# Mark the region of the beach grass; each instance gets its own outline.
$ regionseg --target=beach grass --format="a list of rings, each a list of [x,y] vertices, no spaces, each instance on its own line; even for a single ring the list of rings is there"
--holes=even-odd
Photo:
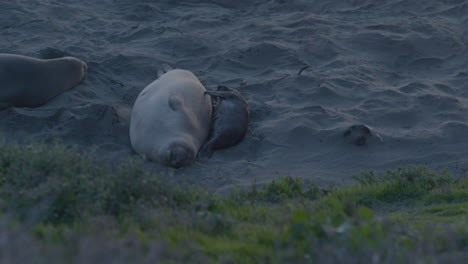
[[[96,162],[92,152],[86,152],[57,143],[49,144],[33,143],[24,145],[0,144],[0,263],[153,263],[157,261],[164,263],[421,263],[460,262],[467,257],[468,241],[468,178],[455,177],[447,171],[436,172],[424,167],[411,166],[390,170],[384,175],[366,172],[353,176],[357,184],[340,187],[325,187],[293,177],[283,177],[264,185],[237,189],[227,195],[219,195],[195,186],[173,186],[161,177],[144,171],[139,160],[133,158],[115,169]]]

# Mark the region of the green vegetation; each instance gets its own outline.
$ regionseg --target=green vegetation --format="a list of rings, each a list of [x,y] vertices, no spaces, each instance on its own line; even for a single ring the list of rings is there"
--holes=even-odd
[[[32,144],[28,146],[0,145],[0,263],[155,263],[280,263],[414,263],[418,261],[433,263],[450,261],[459,262],[467,257],[468,241],[468,182],[466,178],[456,179],[446,171],[437,173],[424,167],[409,167],[393,170],[380,177],[370,171],[354,177],[359,184],[326,190],[296,178],[281,178],[263,186],[253,186],[248,190],[237,190],[227,196],[219,196],[192,186],[172,186],[159,177],[146,173],[139,162],[132,160],[115,169],[96,164],[91,155],[59,144]]]

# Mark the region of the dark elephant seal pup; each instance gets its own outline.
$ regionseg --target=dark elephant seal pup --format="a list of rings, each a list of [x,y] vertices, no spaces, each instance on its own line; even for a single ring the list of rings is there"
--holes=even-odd
[[[210,135],[208,140],[200,150],[199,157],[210,157],[214,150],[225,148],[238,144],[244,137],[247,131],[249,119],[248,104],[240,94],[239,92],[234,89],[219,85],[217,91],[204,92],[206,94],[219,99],[217,104],[215,105],[210,130]]]
[[[204,95],[206,89],[192,72],[176,69],[167,72],[146,87],[139,95],[134,104],[130,122],[130,138],[133,149],[138,153],[144,155],[148,160],[159,162],[165,165],[176,168],[189,165],[193,163],[200,147],[207,139],[209,132],[212,110],[211,98]]]
[[[7,54],[0,54],[0,109],[12,106],[21,107],[37,107],[49,101],[49,100],[65,91],[71,89],[82,81],[86,75],[87,65],[82,61],[72,57],[65,57],[56,59],[44,60],[19,55]]]
[[[376,141],[382,143],[384,143],[384,141],[380,135],[375,132],[372,128],[364,124],[356,124],[351,126],[345,131],[343,135],[348,143],[354,144],[354,145],[358,146],[362,146],[367,145],[369,141]]]

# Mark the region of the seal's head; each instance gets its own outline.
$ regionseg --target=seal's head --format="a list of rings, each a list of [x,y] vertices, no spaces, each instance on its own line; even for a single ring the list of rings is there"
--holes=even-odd
[[[194,149],[187,145],[188,144],[178,143],[174,143],[165,149],[164,162],[166,165],[174,168],[178,168],[191,165],[194,161],[196,156],[195,153]]]
[[[60,83],[62,83],[64,87],[68,87],[69,89],[75,86],[83,81],[87,75],[88,67],[86,63],[76,58],[72,57],[64,57],[55,59],[47,60],[44,61],[55,65],[56,72]]]
[[[209,95],[213,98],[217,99],[217,101],[214,107],[216,109],[219,103],[224,100],[224,101],[228,101],[232,103],[240,103],[240,108],[238,109],[243,109],[247,110],[247,103],[237,90],[224,86],[221,85],[217,87],[217,91],[205,91],[204,93],[205,95]]]
[[[86,63],[76,58],[72,57],[62,57],[64,58],[60,58],[69,64],[69,67],[74,68],[75,68],[76,71],[80,73],[78,78],[80,82],[81,81],[86,77],[88,69],[88,67]]]

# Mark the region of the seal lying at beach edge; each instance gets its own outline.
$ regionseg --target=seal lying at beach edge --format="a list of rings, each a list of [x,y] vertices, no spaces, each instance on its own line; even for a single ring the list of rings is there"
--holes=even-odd
[[[167,166],[177,168],[190,165],[194,162],[199,149],[208,137],[212,111],[211,99],[203,94],[207,91],[192,72],[184,70],[176,69],[167,72],[143,89],[135,102],[130,121],[130,137],[132,148],[138,153],[144,155],[147,159],[161,163]]]
[[[6,108],[11,106],[18,107],[36,107],[44,104],[61,93],[70,89],[76,86],[85,78],[87,70],[87,65],[82,61],[73,57],[65,57],[47,60],[12,54],[0,54],[0,109]]]

